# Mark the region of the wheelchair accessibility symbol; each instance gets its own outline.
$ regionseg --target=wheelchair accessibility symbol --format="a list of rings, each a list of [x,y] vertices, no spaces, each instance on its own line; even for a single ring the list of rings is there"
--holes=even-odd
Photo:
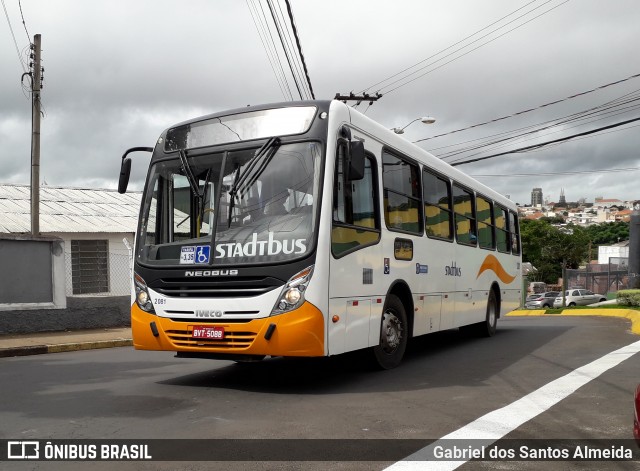
[[[210,257],[210,246],[196,246],[195,263],[201,264],[205,263],[209,263]]]

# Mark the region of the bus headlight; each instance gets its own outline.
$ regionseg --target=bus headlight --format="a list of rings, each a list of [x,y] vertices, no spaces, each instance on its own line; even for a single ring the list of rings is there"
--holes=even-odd
[[[135,295],[136,302],[143,311],[151,313],[155,313],[155,312],[148,290],[146,283],[138,274],[134,274],[134,278],[136,297]]]
[[[293,276],[283,288],[277,301],[270,315],[277,315],[294,310],[295,309],[302,305],[305,299],[304,293],[307,288],[313,273],[314,266],[312,265]]]

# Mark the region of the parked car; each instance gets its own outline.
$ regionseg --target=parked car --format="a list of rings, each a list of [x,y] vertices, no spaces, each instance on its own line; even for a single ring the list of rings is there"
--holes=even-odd
[[[569,307],[588,305],[604,301],[606,301],[606,297],[604,296],[585,289],[570,289],[565,292],[565,305]],[[553,305],[555,307],[562,307],[563,299],[561,295],[555,298]]]
[[[634,424],[633,431],[635,439],[640,447],[640,383],[636,389],[635,393],[634,406]]]
[[[547,285],[543,282],[529,282],[528,292],[534,294],[539,294],[543,293],[547,291]]]
[[[541,293],[528,296],[525,303],[525,308],[530,309],[536,309],[549,308],[553,307],[555,299],[560,293],[557,291],[548,291],[550,292]]]

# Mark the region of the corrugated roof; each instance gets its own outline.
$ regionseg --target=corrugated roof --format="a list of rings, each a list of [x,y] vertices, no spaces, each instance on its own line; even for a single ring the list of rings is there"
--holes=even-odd
[[[114,190],[70,188],[42,186],[40,190],[40,233],[135,233],[141,197],[141,192],[132,192],[121,194]],[[30,189],[29,185],[0,184],[0,233],[29,233],[31,229],[30,200]]]

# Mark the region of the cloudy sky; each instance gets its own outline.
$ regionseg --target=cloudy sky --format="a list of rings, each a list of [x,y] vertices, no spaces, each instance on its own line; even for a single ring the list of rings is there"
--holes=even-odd
[[[639,74],[640,2],[633,0],[490,0],[484,1],[378,0],[290,0],[316,98],[331,99],[338,92],[382,91],[383,97],[371,107],[364,104],[357,108],[388,127],[403,126],[418,116],[435,116],[436,124],[412,123],[403,136],[448,161],[475,158],[529,146],[640,117],[640,76],[572,99],[562,99]],[[133,146],[152,146],[162,130],[182,120],[227,109],[288,99],[274,73],[252,17],[259,0],[192,0],[180,2],[159,0],[21,0],[28,34],[41,34],[44,72],[41,177],[48,185],[115,189],[123,150]],[[557,202],[562,188],[568,201],[596,198],[640,199],[640,121],[563,143],[458,167],[520,203],[529,203],[532,187],[541,187],[546,198]],[[24,71],[19,57],[28,52],[28,40],[17,0],[2,0],[8,18],[0,18],[0,183],[30,183],[31,105],[19,82]],[[135,159],[132,184],[140,189],[148,160],[142,155]],[[447,133],[531,109],[535,110],[464,131]],[[490,145],[486,142],[526,133],[521,137]],[[562,102],[537,108],[558,100]]]

